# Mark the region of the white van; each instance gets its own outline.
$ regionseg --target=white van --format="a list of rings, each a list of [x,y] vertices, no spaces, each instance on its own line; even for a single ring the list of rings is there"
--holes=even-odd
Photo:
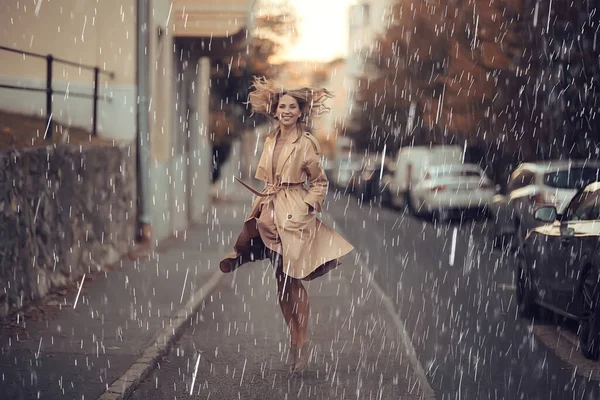
[[[433,166],[460,164],[464,162],[464,150],[461,146],[451,145],[435,145],[431,146],[423,146],[405,147],[401,148],[397,156],[396,163],[396,167],[394,177],[390,183],[391,200],[393,205],[399,207],[404,205],[406,197],[410,191],[411,187],[422,179],[428,167]]]

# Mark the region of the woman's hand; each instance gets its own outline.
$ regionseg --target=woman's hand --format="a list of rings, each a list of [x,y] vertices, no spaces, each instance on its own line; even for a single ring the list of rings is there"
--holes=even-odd
[[[322,166],[320,156],[317,152],[317,147],[309,140],[305,148],[306,159],[303,168],[306,172],[310,182],[310,186],[307,194],[304,200],[314,211],[321,212],[322,204],[327,193],[328,189],[328,181]]]
[[[307,213],[308,214],[312,213],[314,211],[314,207],[309,204],[305,202],[303,203],[306,205],[306,209]]]

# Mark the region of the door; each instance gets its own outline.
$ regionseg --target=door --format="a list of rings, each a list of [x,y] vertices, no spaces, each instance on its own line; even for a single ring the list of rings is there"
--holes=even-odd
[[[588,258],[595,247],[598,237],[597,233],[600,222],[600,191],[593,192],[583,191],[577,194],[566,208],[561,225],[559,240],[556,244],[556,263],[554,279],[550,281],[553,294],[553,301],[554,305],[572,314],[577,315],[577,299],[580,273]]]
[[[554,223],[541,226],[535,229],[525,242],[524,255],[528,255],[527,264],[531,267],[532,278],[540,300],[549,304],[554,304],[555,300],[552,289],[560,262],[556,261],[560,254],[560,250],[559,246],[561,239],[561,222],[557,220]]]

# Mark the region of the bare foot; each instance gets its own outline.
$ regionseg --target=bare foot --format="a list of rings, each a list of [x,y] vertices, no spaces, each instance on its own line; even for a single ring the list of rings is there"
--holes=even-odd
[[[304,371],[309,367],[310,359],[311,346],[309,341],[306,341],[302,347],[298,349],[297,354],[298,355],[292,368],[292,373],[300,373]]]

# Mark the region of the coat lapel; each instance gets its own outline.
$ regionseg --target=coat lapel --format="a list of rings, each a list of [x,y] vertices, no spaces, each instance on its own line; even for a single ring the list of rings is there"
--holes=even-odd
[[[264,174],[264,180],[269,182],[272,178],[272,165],[274,145],[275,142],[271,136],[268,136],[265,140],[264,144],[263,155],[259,162],[258,169],[262,170]]]

